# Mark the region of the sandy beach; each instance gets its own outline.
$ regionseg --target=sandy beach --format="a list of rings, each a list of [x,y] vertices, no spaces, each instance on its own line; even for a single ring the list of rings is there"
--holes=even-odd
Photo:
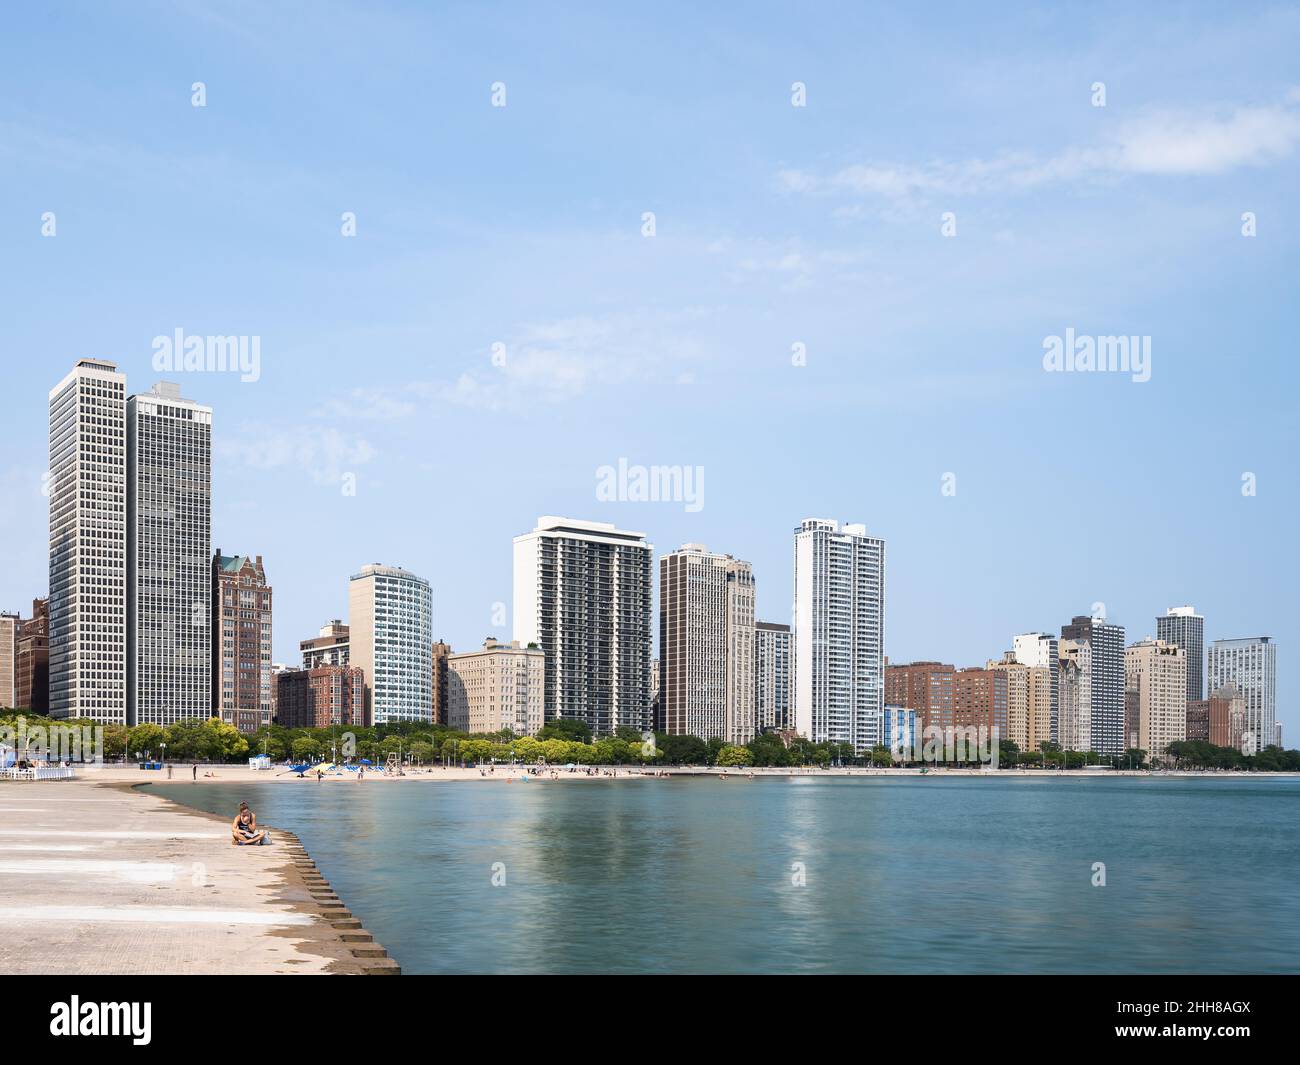
[[[397,968],[332,891],[294,835],[273,829],[271,847],[232,847],[228,822],[110,780],[127,771],[106,771],[70,781],[0,782],[0,970],[13,974],[351,974],[397,972]],[[134,768],[133,785],[145,774]]]

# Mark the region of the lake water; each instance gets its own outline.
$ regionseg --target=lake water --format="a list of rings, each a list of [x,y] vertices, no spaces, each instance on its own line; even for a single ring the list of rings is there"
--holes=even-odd
[[[408,973],[1001,973],[1300,972],[1300,780],[1259,777],[1214,778],[889,778],[663,779],[515,783],[483,782],[156,786],[157,791],[193,806],[231,816],[241,798],[254,806],[261,821],[295,831],[348,906]],[[1105,862],[1105,887],[1093,886],[1095,862]]]

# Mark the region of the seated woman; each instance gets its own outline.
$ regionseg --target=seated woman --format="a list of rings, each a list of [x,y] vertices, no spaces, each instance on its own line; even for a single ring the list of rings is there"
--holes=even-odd
[[[262,845],[267,841],[267,835],[265,831],[257,828],[255,815],[248,807],[246,803],[241,803],[238,814],[232,823],[232,844],[237,846]]]

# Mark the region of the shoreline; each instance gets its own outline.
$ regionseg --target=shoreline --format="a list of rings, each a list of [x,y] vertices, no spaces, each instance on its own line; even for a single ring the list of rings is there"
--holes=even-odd
[[[201,766],[197,780],[192,779],[190,764],[174,766],[170,780],[166,771],[145,771],[133,766],[108,766],[77,769],[81,780],[115,785],[239,783],[248,784],[348,785],[353,787],[437,782],[504,781],[529,785],[605,781],[650,781],[676,778],[723,777],[729,779],[779,779],[956,777],[989,779],[1016,778],[1117,778],[1185,779],[1196,778],[1247,780],[1272,779],[1300,779],[1300,772],[1230,772],[1203,770],[1069,770],[914,767],[891,768],[845,767],[824,769],[808,767],[662,767],[653,769],[630,766],[600,766],[594,775],[557,766],[537,776],[529,775],[524,765],[497,765],[492,769],[441,767],[410,770],[398,777],[370,771],[360,782],[355,773],[300,777],[286,769],[254,770],[244,764]],[[205,778],[204,771],[216,774]]]
[[[99,773],[72,780],[0,783],[0,969],[15,975],[253,975],[276,974],[355,975],[399,974],[400,968],[337,897],[295,834],[271,826],[271,847],[233,848],[227,819],[137,787],[145,781],[114,781]]]

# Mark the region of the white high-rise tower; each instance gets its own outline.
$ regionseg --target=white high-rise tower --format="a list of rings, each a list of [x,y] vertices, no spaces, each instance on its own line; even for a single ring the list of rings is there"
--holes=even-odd
[[[49,660],[50,712],[54,718],[88,718],[104,724],[127,724],[127,619],[126,615],[127,505],[126,378],[110,361],[85,357],[49,392],[49,557],[50,615]]]
[[[794,536],[794,712],[796,732],[816,742],[850,743],[861,753],[880,741],[879,724],[883,708],[883,650],[885,583],[885,540],[868,536],[862,524],[841,525],[833,520],[810,519],[803,521]]]

